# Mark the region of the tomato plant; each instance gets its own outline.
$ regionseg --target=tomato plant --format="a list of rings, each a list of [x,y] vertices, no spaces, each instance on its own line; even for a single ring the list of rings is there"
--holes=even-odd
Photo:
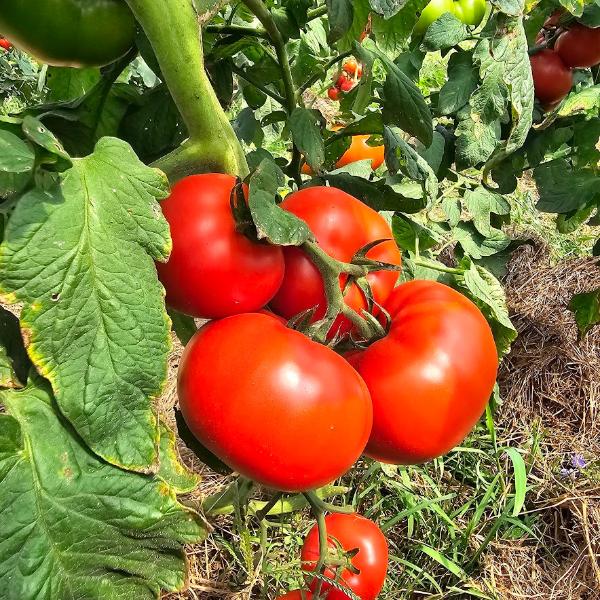
[[[350,590],[363,600],[375,600],[382,589],[388,566],[388,549],[386,537],[374,522],[357,514],[330,514],[325,519],[330,556],[339,559],[342,564],[339,568],[330,567],[324,571],[324,576],[339,583]],[[320,556],[318,527],[315,525],[308,534],[304,542],[301,555],[303,567],[306,571],[314,571]],[[350,597],[343,591],[335,588],[328,582],[324,582],[320,588],[329,600],[346,600]],[[318,580],[313,580],[309,586],[314,592],[319,585]],[[344,556],[349,566],[344,566]],[[355,551],[353,557],[347,555]]]
[[[348,194],[334,188],[310,187],[286,197],[281,206],[307,223],[322,249],[336,259],[349,262],[356,253],[366,246],[378,240],[385,240],[368,250],[366,256],[374,260],[396,265],[400,265],[400,254],[395,244],[390,240],[392,233],[386,221],[377,213]],[[290,318],[306,310],[315,309],[314,320],[322,318],[327,309],[324,285],[321,274],[311,259],[303,250],[293,247],[284,248],[285,272],[283,283],[270,305],[277,314]],[[369,273],[366,277],[376,302],[383,303],[391,292],[398,278],[398,272],[383,270]],[[344,295],[347,306],[356,311],[367,310],[368,304],[365,295],[357,284],[353,283],[345,287],[347,277],[343,277],[339,284],[345,288]],[[331,332],[348,332],[351,328],[351,322],[345,317],[338,317]]]
[[[173,248],[168,263],[157,263],[158,276],[166,289],[166,300],[170,307],[189,315],[205,318],[219,318],[239,313],[259,310],[269,302],[280,287],[284,273],[284,262],[281,248],[267,244],[255,243],[237,230],[230,202],[235,183],[235,177],[219,174],[192,175],[179,181],[172,189],[170,196],[160,205],[170,227]]]
[[[600,63],[600,28],[591,28],[578,23],[573,23],[557,38],[554,49],[566,67],[574,68],[591,67]]]
[[[431,24],[432,23],[441,16],[446,13],[454,14],[454,0],[431,0],[422,11],[417,22],[416,23],[413,30],[415,34],[423,34]]]
[[[491,330],[477,307],[457,291],[436,282],[414,281],[399,286],[384,305],[392,320],[389,334],[365,350],[352,355],[349,359],[367,383],[373,401],[374,423],[366,453],[378,460],[400,464],[413,464],[426,461],[446,453],[462,441],[480,418],[492,393],[498,364],[495,345]]]
[[[282,325],[277,319],[261,314],[246,314],[230,317],[204,326],[189,343],[183,356],[178,377],[179,400],[184,417],[190,429],[199,440],[233,469],[251,479],[278,490],[291,491],[310,490],[331,482],[347,471],[364,450],[371,428],[372,412],[369,394],[362,380],[342,358],[331,350]]]
[[[477,26],[481,23],[485,15],[487,4],[485,0],[454,0],[454,7],[453,7],[455,16],[462,22],[468,25]]]

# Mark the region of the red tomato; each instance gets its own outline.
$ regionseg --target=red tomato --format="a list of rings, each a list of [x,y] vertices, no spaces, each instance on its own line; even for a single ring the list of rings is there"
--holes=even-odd
[[[574,23],[563,33],[558,38],[554,47],[555,52],[559,55],[563,63],[568,67],[574,68],[581,67],[591,67],[600,63],[600,28],[593,28],[587,27],[579,23]]]
[[[544,29],[550,29],[555,28],[559,25],[561,18],[566,11],[562,8],[556,10],[548,17],[544,23]]]
[[[560,100],[568,94],[573,84],[571,70],[565,66],[558,54],[552,50],[548,49],[544,49],[530,56],[530,60],[536,97],[544,104],[552,103]]]
[[[496,348],[490,328],[480,311],[470,300],[451,288],[434,281],[411,281],[396,288],[384,306],[392,318],[390,331],[386,337],[375,342],[365,350],[347,357],[363,377],[371,393],[374,410],[374,423],[366,454],[380,461],[398,464],[418,464],[444,454],[462,441],[479,420],[493,390],[498,364]]]
[[[277,600],[312,600],[313,596],[310,592],[302,590],[295,590],[278,597]]]
[[[325,519],[329,546],[333,555],[358,549],[358,553],[350,560],[360,573],[355,573],[345,568],[340,574],[339,582],[353,592],[363,600],[374,600],[382,589],[386,575],[388,563],[388,548],[385,536],[374,522],[358,514],[344,514],[337,513],[328,515]],[[319,548],[318,529],[316,525],[310,531],[303,544],[301,556],[303,570],[313,571],[319,558]],[[349,596],[325,582],[321,586],[327,600],[348,600]],[[327,568],[324,573],[327,578],[336,579],[336,571],[332,568]],[[315,579],[309,585],[314,592],[319,582]]]
[[[235,177],[219,174],[191,175],[176,183],[169,196],[161,205],[164,215],[169,223],[173,242],[173,250],[167,263],[157,263],[158,275],[166,290],[166,301],[172,307],[186,314],[204,318],[216,318],[260,309],[268,303],[278,289],[283,279],[284,263],[282,249],[276,246],[255,243],[237,231],[230,206],[230,196],[235,183]]]
[[[335,82],[335,87],[341,90],[344,84],[345,84],[350,81],[346,74],[344,73],[340,73]]]
[[[0,38],[0,47],[7,51],[11,49],[12,47],[12,43],[6,39],[4,38]]]
[[[377,245],[367,253],[367,257],[384,262],[399,265],[401,257],[388,224],[381,215],[352,196],[336,188],[317,186],[303,189],[286,197],[281,206],[304,220],[309,226],[323,250],[340,261],[349,262],[360,248],[376,240],[383,239],[390,240]],[[284,248],[285,264],[285,276],[280,289],[270,304],[272,310],[288,319],[306,310],[317,307],[314,320],[323,318],[326,308],[325,294],[322,278],[317,268],[302,250],[296,247],[289,246]],[[398,273],[391,271],[375,271],[367,276],[376,302],[383,304],[393,289],[398,278]],[[346,304],[359,312],[367,308],[367,302],[360,288],[354,283],[346,288],[345,298]],[[330,332],[332,336],[335,332],[348,333],[352,328],[350,322],[344,317],[339,317]],[[341,278],[340,285],[344,285],[346,280]]]
[[[361,78],[363,69],[362,65],[352,58],[348,60],[344,63],[342,68],[346,73],[352,77],[356,76],[357,78]]]
[[[362,453],[368,439],[372,422],[372,408],[368,390],[359,375],[344,359],[328,347],[316,343],[297,331],[287,328],[272,316],[248,312],[208,323],[195,334],[183,353],[178,376],[178,389],[181,411],[191,431],[201,443],[235,471],[266,486],[284,491],[299,492],[323,486],[344,474]]]
[[[371,166],[374,171],[384,162],[385,149],[383,145],[377,146],[369,146],[367,143],[370,137],[369,135],[357,135],[352,137],[352,141],[350,147],[342,156],[336,164],[337,168],[362,160],[371,159]]]
[[[338,88],[334,87],[332,87],[328,89],[328,96],[331,100],[336,101],[340,100],[339,99],[339,92]]]
[[[339,86],[339,89],[343,92],[348,92],[352,90],[355,84],[353,80],[346,78],[344,78],[344,79]]]

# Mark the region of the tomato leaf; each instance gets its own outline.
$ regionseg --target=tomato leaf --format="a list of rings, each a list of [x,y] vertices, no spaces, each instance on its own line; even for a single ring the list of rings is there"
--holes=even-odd
[[[465,24],[461,22],[458,18],[450,13],[444,13],[427,28],[422,44],[424,49],[434,51],[453,47],[469,37],[469,32]]]
[[[478,232],[485,236],[493,236],[498,230],[492,227],[490,219],[494,215],[506,215],[510,214],[510,205],[501,195],[491,192],[481,186],[473,190],[469,190],[465,193],[464,198],[465,206],[472,217],[474,225]]]
[[[393,17],[406,4],[407,0],[369,0],[369,4],[374,12],[382,16],[386,19]]]
[[[401,249],[415,253],[423,251],[433,247],[440,242],[440,237],[431,229],[404,215],[396,213],[392,219],[392,228],[395,241]]]
[[[472,53],[459,50],[451,55],[448,66],[448,79],[440,90],[438,102],[438,109],[441,114],[446,115],[453,113],[457,111],[467,104],[471,95],[476,88],[478,79],[477,75],[477,71],[474,67],[472,59]]]
[[[168,226],[161,213],[157,200],[168,196],[168,186],[164,175],[143,165],[124,142],[104,137],[90,156],[76,161],[49,190],[34,189],[20,199],[9,221],[0,251],[1,290],[7,302],[24,301],[21,323],[29,354],[38,370],[51,381],[60,408],[89,446],[110,463],[137,470],[148,470],[157,460],[158,429],[150,398],[158,396],[166,378],[166,358],[169,346],[168,323],[161,287],[157,279],[154,260],[166,260],[170,250]]]
[[[331,44],[339,40],[352,28],[354,14],[353,9],[353,4],[352,0],[326,0],[329,22],[329,32],[328,39]]]
[[[500,357],[509,352],[511,344],[517,338],[517,332],[510,320],[504,290],[496,278],[488,271],[482,267],[474,264],[469,257],[464,257],[459,266],[464,269],[463,274],[455,276],[458,287],[471,298],[480,309],[488,321],[492,330],[498,351]]]
[[[574,314],[575,318],[581,337],[585,336],[593,326],[597,326],[600,321],[600,288],[590,292],[576,294],[570,299],[569,308]]]
[[[288,122],[292,135],[294,143],[298,149],[304,156],[307,162],[313,170],[317,171],[321,168],[325,160],[325,151],[323,137],[320,128],[320,123],[321,117],[318,111],[301,108],[296,108],[292,113]]]
[[[407,47],[409,38],[412,30],[418,19],[421,11],[427,5],[429,0],[408,0],[396,14],[392,17],[387,19],[375,14],[373,15],[372,22],[373,31],[377,40],[378,47],[390,55],[394,56]]]
[[[31,366],[31,362],[25,349],[17,317],[13,314],[4,308],[0,306],[0,388],[21,388],[26,383],[29,370]]]
[[[524,4],[523,0],[492,0],[492,4],[501,12],[506,13],[504,14],[515,16],[522,15],[524,11]]]
[[[283,173],[273,161],[267,158],[262,160],[258,167],[250,177],[249,182],[249,196],[248,203],[257,232],[258,239],[265,239],[277,245],[300,245],[313,237],[306,223],[291,213],[279,207],[275,200],[278,189],[283,185],[285,179]]]
[[[600,108],[600,85],[595,85],[583,89],[575,93],[571,93],[560,107],[558,111],[559,117],[566,117],[580,113],[588,113],[593,117],[597,116]]]
[[[182,590],[187,579],[182,544],[199,541],[205,533],[204,523],[198,514],[178,503],[175,496],[176,488],[162,478],[132,473],[113,467],[92,454],[58,411],[46,382],[39,381],[20,391],[0,391],[0,398],[9,414],[0,415],[0,497],[4,527],[3,542],[0,552],[0,579],[10,582],[11,594],[21,600],[48,600],[71,597],[75,588],[79,598],[115,599],[119,598],[156,599],[161,588],[172,591]],[[24,556],[35,557],[26,569],[22,569]],[[163,453],[162,460],[168,464],[171,458]]]

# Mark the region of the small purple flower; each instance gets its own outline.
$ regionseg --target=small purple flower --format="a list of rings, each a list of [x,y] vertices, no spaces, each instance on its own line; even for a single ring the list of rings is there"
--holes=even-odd
[[[560,473],[561,477],[575,479],[578,475],[580,470],[585,468],[588,465],[582,454],[577,453],[573,453],[569,462],[570,467],[565,467],[561,468]]]
[[[578,453],[574,453],[571,458],[571,463],[572,467],[576,470],[584,469],[587,465],[587,463],[582,455]]]

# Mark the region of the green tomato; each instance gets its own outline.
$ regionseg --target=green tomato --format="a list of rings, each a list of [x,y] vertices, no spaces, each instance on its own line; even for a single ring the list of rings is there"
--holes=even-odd
[[[449,13],[454,14],[454,0],[431,0],[424,8],[413,30],[413,33],[418,34],[423,34],[427,29],[431,23],[445,13]]]
[[[485,16],[487,4],[486,5],[486,0],[454,0],[454,13],[456,17],[466,25],[474,26],[478,26]]]

